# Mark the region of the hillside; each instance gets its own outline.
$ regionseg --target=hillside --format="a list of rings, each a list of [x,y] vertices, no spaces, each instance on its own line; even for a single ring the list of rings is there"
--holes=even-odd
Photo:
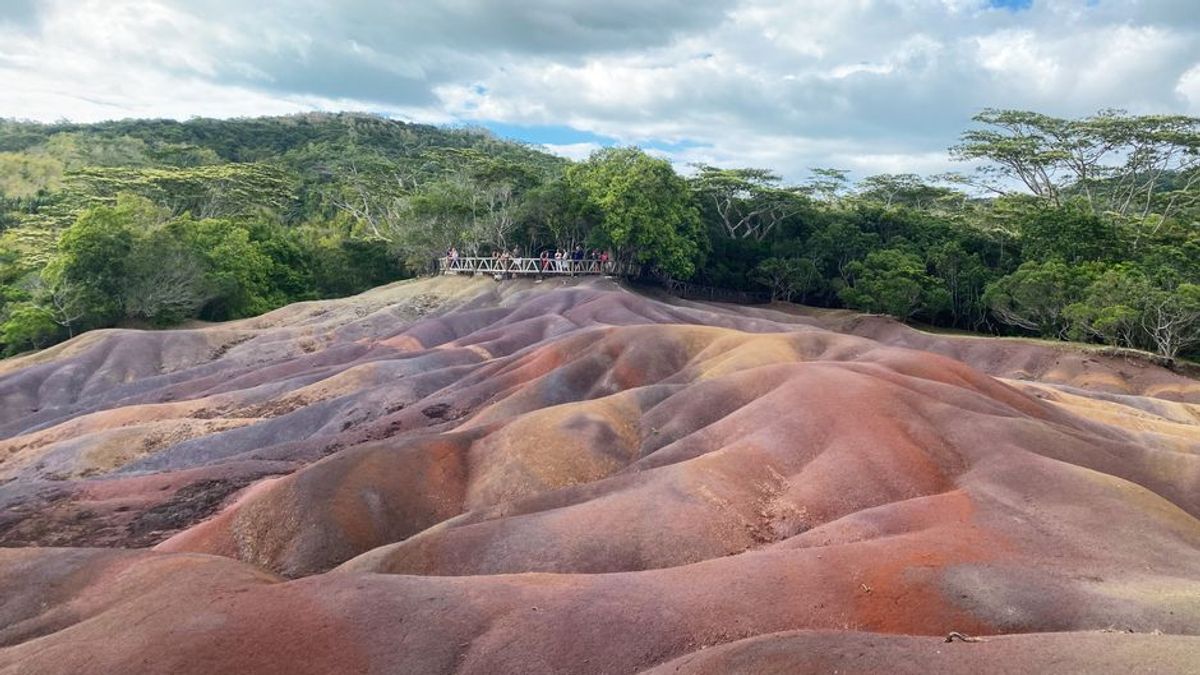
[[[519,143],[498,139],[485,130],[412,124],[367,114],[313,113],[289,116],[242,119],[128,120],[88,124],[0,121],[0,356],[52,345],[83,331],[139,322],[167,326],[189,319],[224,320],[253,316],[291,302],[345,296],[422,271],[446,248],[443,241],[422,231],[409,203],[417,186],[452,182],[470,196],[486,193],[488,183],[512,174],[539,180],[562,172],[564,160]],[[457,227],[469,222],[472,214],[454,212]]]
[[[198,118],[187,121],[134,119],[88,124],[45,124],[0,120],[0,155],[5,159],[5,183],[1,184],[0,223],[11,227],[64,228],[89,206],[112,203],[119,192],[132,192],[169,205],[177,213],[217,208],[225,215],[248,215],[264,209],[274,210],[291,223],[336,216],[344,193],[362,186],[383,187],[397,175],[414,184],[435,178],[459,162],[464,151],[552,168],[561,165],[562,160],[516,143],[497,139],[485,130],[413,124],[371,115],[350,113],[310,113],[290,116],[221,120]]]
[[[258,317],[184,330],[96,330],[0,366],[0,665],[4,672],[573,672],[928,672],[1032,670],[1188,672],[1200,656],[1200,382],[1144,362],[1026,341],[926,334],[884,317],[777,304],[750,308],[680,301],[604,281],[503,282],[447,276],[387,285],[351,298],[293,304]],[[944,643],[956,631],[984,641]]]

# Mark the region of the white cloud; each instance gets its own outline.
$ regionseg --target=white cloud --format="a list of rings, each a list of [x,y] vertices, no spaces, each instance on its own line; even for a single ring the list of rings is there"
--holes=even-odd
[[[599,143],[591,142],[580,142],[582,143],[559,144],[553,144],[547,143],[541,145],[547,152],[576,161],[585,159],[594,152],[602,148]]]
[[[1063,71],[1055,57],[1041,49],[1036,34],[1028,30],[1015,31],[1001,31],[977,38],[979,54],[978,64],[986,71],[1002,80],[1009,86],[1019,86],[1023,83],[1029,83],[1039,95],[1050,94],[1058,86]]]
[[[116,117],[275,114],[310,109],[368,109],[423,121],[567,126],[627,143],[652,144],[680,165],[695,161],[770,167],[798,179],[812,166],[840,166],[862,174],[878,171],[941,171],[949,166],[944,150],[982,107],[1018,107],[1076,116],[1111,106],[1140,112],[1200,112],[1200,12],[1172,0],[1035,0],[1032,9],[1018,12],[990,8],[985,0],[665,0],[565,0],[410,0],[386,3],[354,0],[21,0],[0,11],[0,116],[92,120]],[[595,148],[591,139],[547,145],[552,152],[579,158]]]
[[[1176,87],[1178,94],[1188,102],[1188,114],[1193,115],[1200,115],[1200,64],[1199,62],[1180,77]]]

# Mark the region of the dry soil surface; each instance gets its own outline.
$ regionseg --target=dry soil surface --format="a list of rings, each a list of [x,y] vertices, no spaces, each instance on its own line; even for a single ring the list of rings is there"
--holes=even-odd
[[[343,300],[294,305],[255,319],[172,331],[99,330],[38,354],[0,362],[0,663],[10,673],[411,673],[1200,672],[1200,382],[1145,362],[1027,341],[929,335],[879,317],[778,306],[752,308],[692,303],[639,293],[610,281],[510,282],[444,277],[393,285]]]

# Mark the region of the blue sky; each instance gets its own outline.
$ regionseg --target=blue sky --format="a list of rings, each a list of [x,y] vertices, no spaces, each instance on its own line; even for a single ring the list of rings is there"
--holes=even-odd
[[[610,145],[618,143],[618,139],[562,125],[522,125],[492,121],[484,121],[480,125],[499,136],[507,138],[512,138],[535,144],[543,144],[562,145],[584,143],[591,143],[603,145]]]
[[[514,139],[536,145],[562,146],[579,144],[583,145],[606,146],[621,145],[621,139],[614,137],[601,135],[588,131],[561,125],[520,125],[489,121],[478,124],[500,137]],[[639,143],[640,147],[667,155],[684,150],[699,147],[699,143],[689,140],[668,141],[656,139],[644,139]]]
[[[1015,11],[1032,8],[1033,0],[988,0],[992,7],[1007,9]]]
[[[271,115],[311,110],[365,110],[425,123],[480,126],[572,158],[611,144],[639,144],[686,167],[694,162],[770,168],[792,179],[802,179],[812,167],[843,167],[858,176],[883,172],[938,173],[955,167],[945,151],[983,107],[1023,108],[1076,117],[1104,108],[1200,115],[1200,14],[1191,0],[611,0],[395,0],[38,0],[0,0],[0,117],[88,121],[113,118]]]

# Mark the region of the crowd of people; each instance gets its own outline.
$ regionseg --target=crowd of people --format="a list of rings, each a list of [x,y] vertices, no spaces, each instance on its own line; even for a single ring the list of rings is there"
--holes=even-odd
[[[600,249],[589,249],[580,244],[571,249],[563,248],[544,248],[538,255],[533,269],[538,273],[539,279],[546,274],[560,274],[595,273],[612,274],[613,267],[609,253]],[[497,280],[512,278],[515,270],[530,270],[522,267],[523,260],[520,246],[515,246],[510,249],[496,249],[489,254],[493,264],[489,267]],[[452,246],[447,252],[444,264],[451,270],[476,269],[461,262],[461,257],[456,247]]]

